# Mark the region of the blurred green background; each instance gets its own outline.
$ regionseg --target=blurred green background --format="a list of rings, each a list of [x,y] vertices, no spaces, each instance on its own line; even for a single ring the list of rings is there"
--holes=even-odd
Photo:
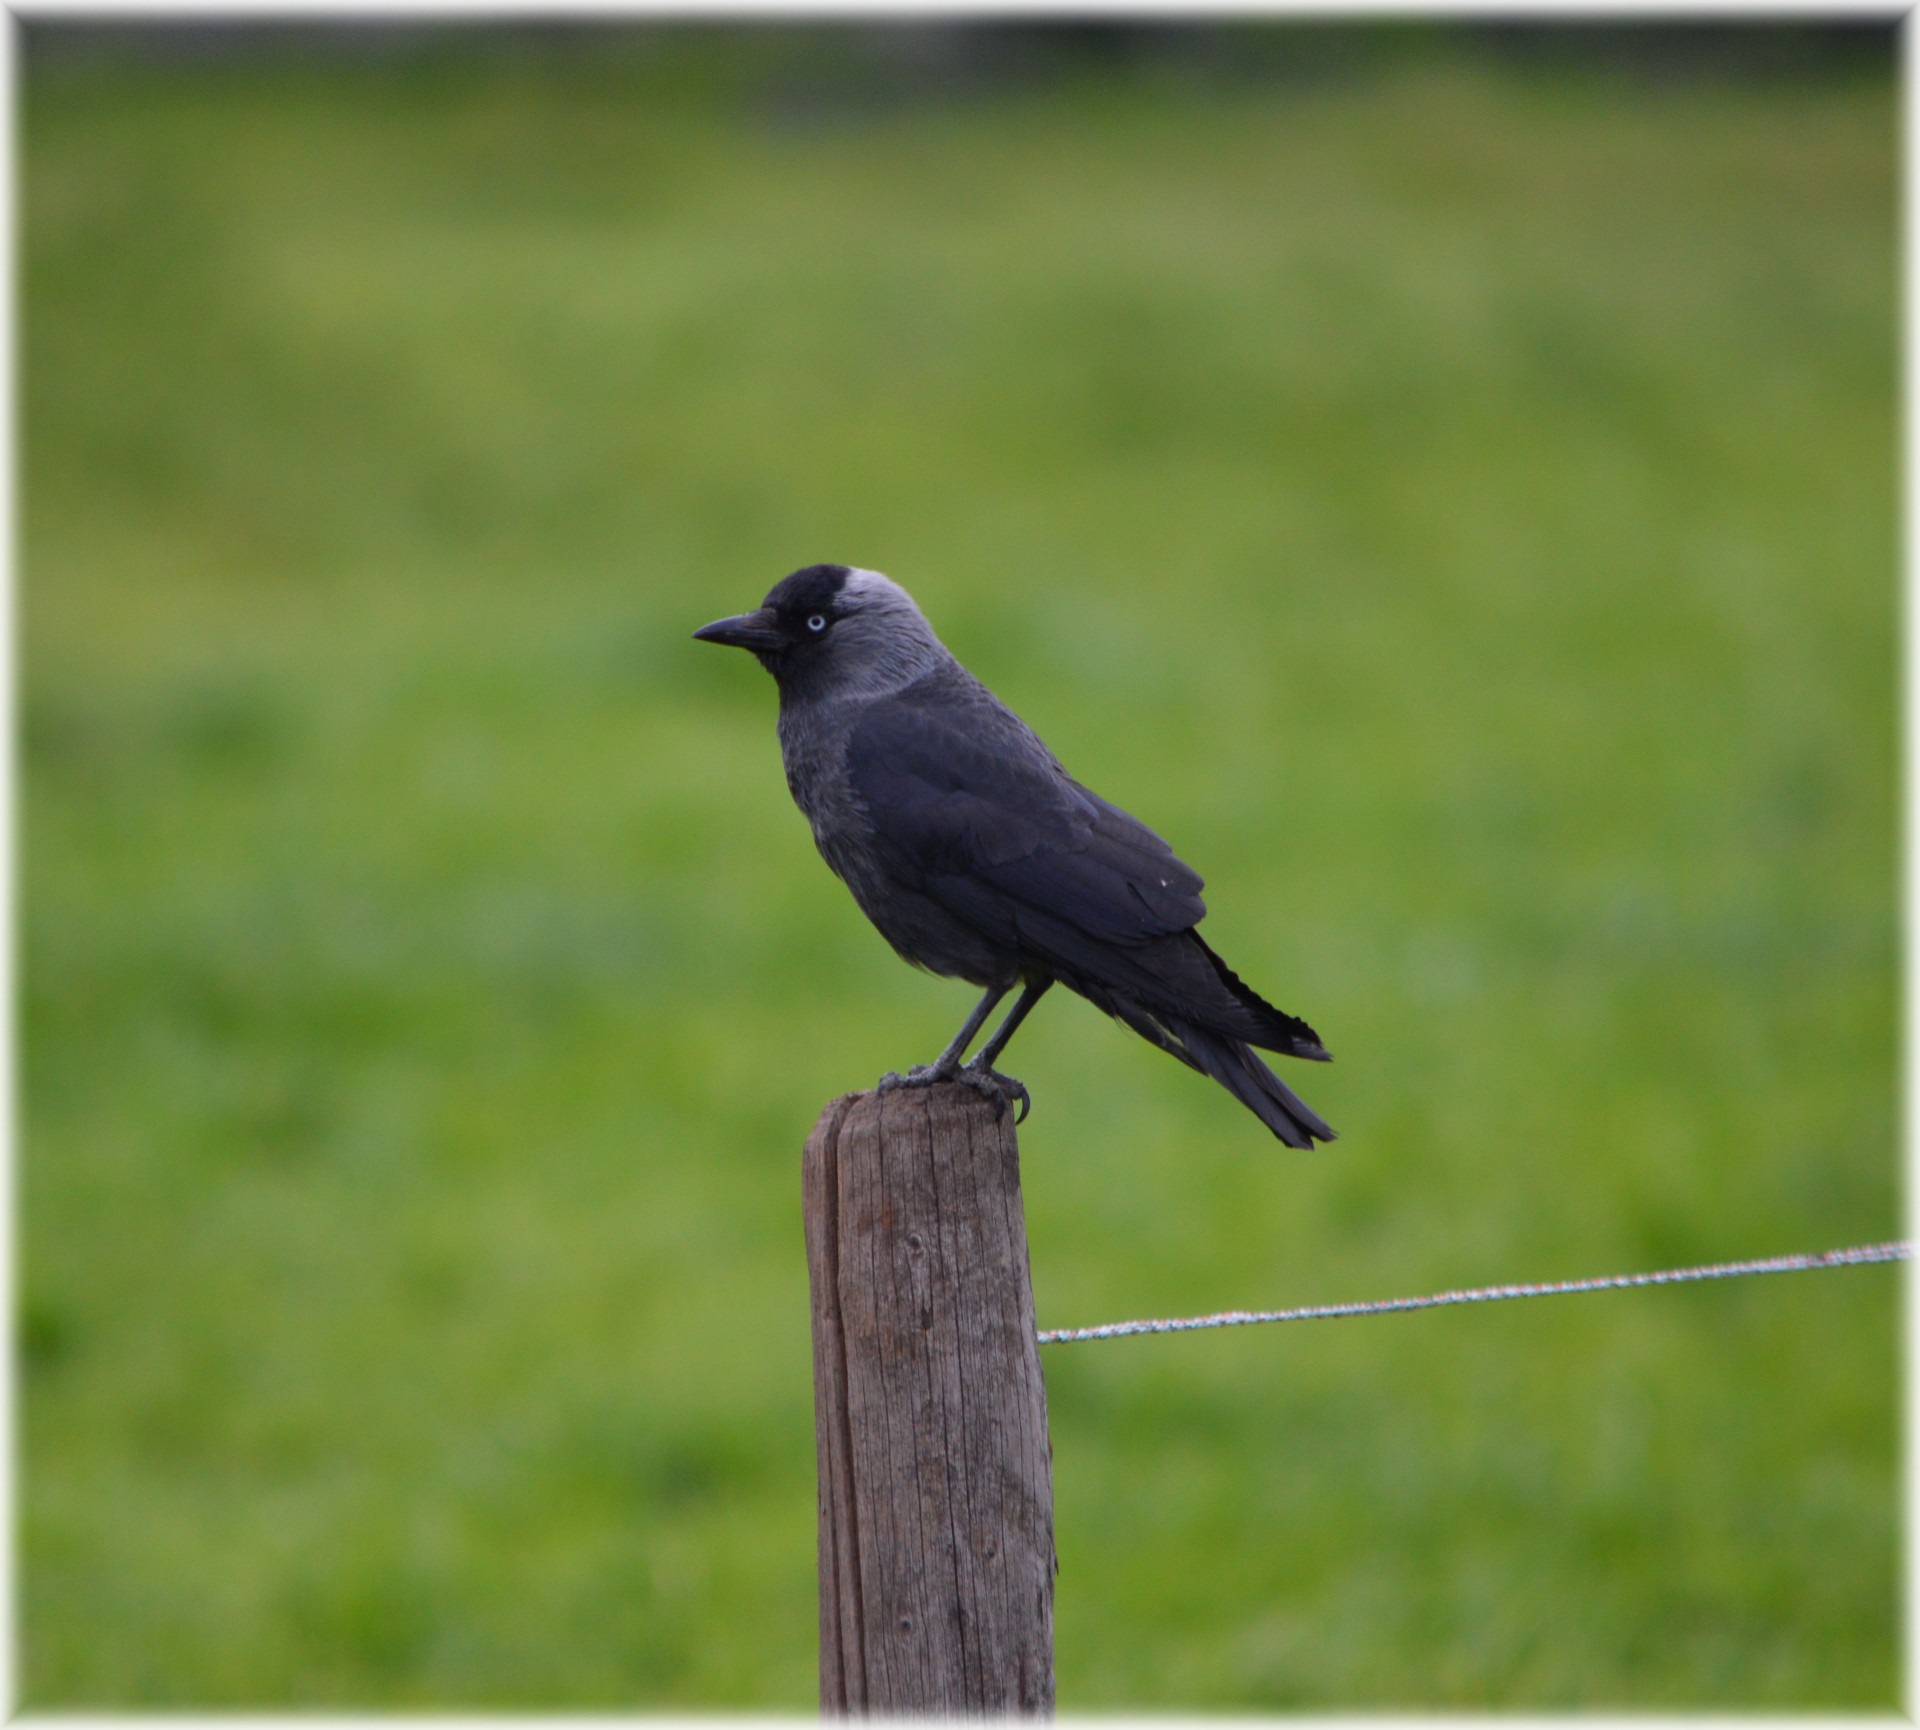
[[[824,1102],[939,1048],[973,995],[900,966],[818,861],[781,781],[768,680],[687,635],[814,559],[884,568],[1077,773],[1163,831],[1209,878],[1209,937],[1256,986],[1321,1029],[1340,1062],[1291,1074],[1343,1138],[1309,1157],[1282,1151],[1229,1099],[1070,998],[1050,999],[1011,1053],[1038,1102],[1022,1141],[1041,1324],[1357,1298],[1827,1247],[1896,1234],[1896,78],[1888,30],[989,29],[173,30],[27,26],[21,164],[23,1026],[20,1599],[26,1707],[810,1707],[815,1680],[813,1455],[798,1148]],[[1050,1349],[1063,1708],[1894,1707],[1897,1701],[1897,1275],[1879,1269],[1358,1322]]]

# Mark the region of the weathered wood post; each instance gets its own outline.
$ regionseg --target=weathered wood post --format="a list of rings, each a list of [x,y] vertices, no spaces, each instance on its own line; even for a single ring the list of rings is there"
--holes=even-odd
[[[805,1146],[803,1193],[812,1303],[819,1494],[820,1685],[822,1710],[831,1713],[1051,1712],[1053,1704],[1053,1519],[1050,1456],[1012,1113],[997,1116],[992,1104],[959,1084],[844,1096],[824,1112]]]

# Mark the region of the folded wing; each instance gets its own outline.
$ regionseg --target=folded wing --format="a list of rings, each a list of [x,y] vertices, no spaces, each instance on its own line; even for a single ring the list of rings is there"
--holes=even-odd
[[[964,681],[929,681],[871,706],[850,737],[848,767],[853,790],[867,810],[890,872],[988,940],[1012,951],[1129,1023],[1170,1016],[1257,1045],[1305,1057],[1326,1056],[1312,1028],[1261,1000],[1192,931],[1205,914],[1201,880],[1150,828],[1071,779],[1032,731],[969,676]]]
[[[1204,916],[1203,880],[1145,825],[1072,780],[1033,732],[970,679],[970,691],[913,689],[871,707],[850,738],[848,765],[854,791],[867,808],[880,842],[903,877],[994,937],[1017,945],[1021,911],[1055,920],[1099,943],[1134,947],[1189,929]]]

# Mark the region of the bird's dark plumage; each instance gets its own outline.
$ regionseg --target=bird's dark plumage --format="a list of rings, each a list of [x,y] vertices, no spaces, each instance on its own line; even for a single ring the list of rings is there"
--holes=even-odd
[[[1194,930],[1205,914],[1201,880],[1153,830],[1072,779],[1040,740],[944,649],[904,592],[876,573],[816,564],[777,584],[758,613],[708,626],[700,636],[752,648],[782,686],[781,738],[791,786],[824,854],[882,933],[907,960],[1001,993],[1020,981],[1033,990],[1059,981],[1228,1090],[1290,1146],[1306,1147],[1335,1133],[1273,1074],[1252,1048],[1320,1061],[1329,1056],[1312,1027],[1266,1002],[1235,975]]]

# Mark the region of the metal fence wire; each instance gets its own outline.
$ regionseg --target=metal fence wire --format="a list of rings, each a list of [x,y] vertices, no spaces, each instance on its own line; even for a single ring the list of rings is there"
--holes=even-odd
[[[1655,1271],[1532,1284],[1511,1284],[1455,1290],[1426,1295],[1260,1311],[1233,1310],[1195,1317],[1124,1321],[1083,1328],[1044,1330],[1037,1335],[1041,1344],[1069,1343],[1152,1334],[1174,1333],[1276,1322],[1334,1319],[1527,1298],[1834,1268],[1912,1259],[1911,1245],[1903,1240],[1872,1245]]]

